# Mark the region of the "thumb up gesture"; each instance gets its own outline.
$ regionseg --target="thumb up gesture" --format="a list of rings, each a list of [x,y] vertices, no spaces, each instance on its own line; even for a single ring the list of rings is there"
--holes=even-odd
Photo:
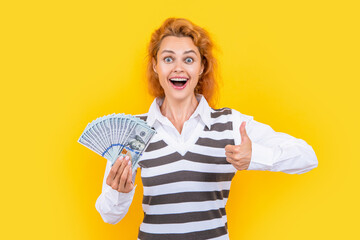
[[[238,170],[245,170],[249,168],[252,152],[252,143],[246,132],[245,127],[246,122],[242,122],[240,127],[241,143],[240,145],[227,145],[225,146],[225,150],[226,160],[230,163]]]

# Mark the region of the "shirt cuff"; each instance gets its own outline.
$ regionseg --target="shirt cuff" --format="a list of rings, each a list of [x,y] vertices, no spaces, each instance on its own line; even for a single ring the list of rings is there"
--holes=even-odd
[[[133,198],[135,191],[136,186],[134,186],[134,188],[128,193],[123,193],[113,189],[110,187],[107,188],[104,193],[105,197],[111,202],[115,205],[118,205],[129,200]]]
[[[274,152],[272,148],[264,146],[254,142],[252,142],[252,154],[250,164],[247,170],[271,170],[271,169],[273,165]]]

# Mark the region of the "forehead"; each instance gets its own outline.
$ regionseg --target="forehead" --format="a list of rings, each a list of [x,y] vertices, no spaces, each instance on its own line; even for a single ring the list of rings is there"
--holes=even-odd
[[[169,50],[173,51],[178,54],[182,54],[184,51],[193,50],[199,55],[200,55],[198,49],[193,42],[192,38],[188,37],[180,37],[172,36],[168,36],[164,38],[163,39],[160,45],[160,47],[158,53],[159,55],[164,50]]]

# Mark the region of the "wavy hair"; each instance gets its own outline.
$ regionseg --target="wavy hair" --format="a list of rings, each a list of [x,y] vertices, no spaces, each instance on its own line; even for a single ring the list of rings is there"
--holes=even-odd
[[[215,78],[217,74],[217,62],[213,54],[214,45],[207,31],[188,20],[183,18],[169,18],[164,21],[162,25],[152,33],[150,41],[147,48],[148,55],[147,56],[147,68],[146,75],[148,83],[149,93],[155,97],[164,97],[165,95],[164,91],[160,84],[157,74],[154,72],[152,60],[153,58],[157,63],[157,54],[163,38],[169,36],[184,37],[188,37],[192,38],[194,45],[197,46],[201,56],[201,60],[204,65],[203,73],[200,75],[198,83],[195,89],[195,94],[202,94],[211,106],[213,107],[215,101],[214,96],[216,95],[218,84]]]

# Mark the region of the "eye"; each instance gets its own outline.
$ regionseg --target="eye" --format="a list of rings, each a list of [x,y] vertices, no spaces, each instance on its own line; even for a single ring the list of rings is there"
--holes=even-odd
[[[192,63],[194,60],[190,57],[189,57],[185,59],[185,62],[190,63]],[[188,61],[189,60],[191,61]]]
[[[170,57],[166,57],[165,56],[164,61],[168,63],[171,62],[172,58]],[[169,61],[168,62],[168,60],[169,60]]]

